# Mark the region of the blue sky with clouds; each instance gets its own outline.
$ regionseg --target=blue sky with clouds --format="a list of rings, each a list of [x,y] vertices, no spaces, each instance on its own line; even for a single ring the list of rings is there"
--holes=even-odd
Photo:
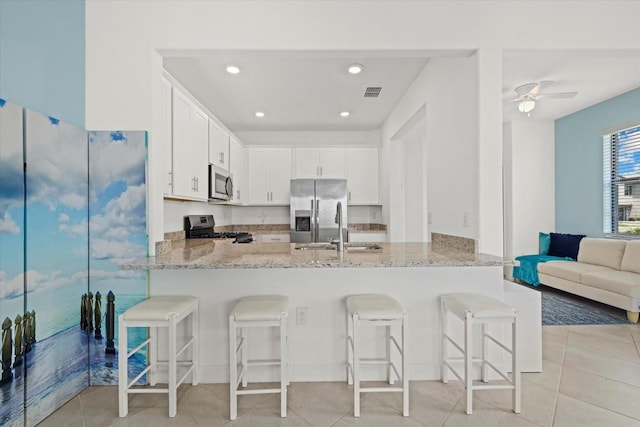
[[[640,126],[623,131],[619,133],[618,151],[619,155],[618,160],[618,175],[635,174],[640,174]]]
[[[92,291],[134,294],[144,297],[146,293],[146,273],[120,270],[118,264],[132,258],[143,257],[147,255],[145,166],[146,148],[146,132],[90,132],[32,111],[26,110],[26,139],[27,183],[26,200],[27,224],[23,224],[22,153],[22,108],[5,102],[0,108],[0,222],[0,309],[2,316],[15,317],[20,311],[25,279],[23,268],[22,244],[25,231],[27,247],[26,276],[27,289],[34,297],[27,297],[27,309],[51,314],[49,321],[58,324],[48,330],[52,333],[74,325],[76,312],[67,315],[51,310],[60,299],[78,299],[72,310],[76,310],[80,295],[87,290],[87,278],[91,277]],[[49,306],[31,307],[30,301],[36,304]],[[89,247],[87,236],[88,231],[91,236]]]

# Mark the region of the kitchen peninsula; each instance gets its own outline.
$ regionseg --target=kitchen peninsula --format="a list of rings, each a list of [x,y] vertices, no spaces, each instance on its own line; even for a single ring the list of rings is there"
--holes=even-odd
[[[239,298],[251,295],[280,294],[289,296],[289,344],[290,380],[295,381],[345,381],[346,339],[345,299],[348,295],[366,293],[385,293],[397,299],[409,313],[409,371],[411,380],[439,378],[440,339],[438,295],[451,292],[475,292],[503,299],[503,258],[475,252],[474,240],[454,237],[442,243],[408,243],[378,243],[379,249],[367,250],[347,249],[342,253],[332,250],[296,249],[296,243],[257,243],[243,244],[205,239],[172,241],[160,255],[124,264],[121,269],[145,269],[150,271],[150,295],[194,295],[200,298],[200,381],[214,383],[228,382],[228,314]],[[271,339],[255,336],[253,350],[258,354],[254,357],[274,357],[278,350]],[[378,357],[385,349],[372,346],[364,350]],[[273,380],[276,372],[265,371],[259,380]],[[371,371],[369,375],[381,378],[382,372]]]

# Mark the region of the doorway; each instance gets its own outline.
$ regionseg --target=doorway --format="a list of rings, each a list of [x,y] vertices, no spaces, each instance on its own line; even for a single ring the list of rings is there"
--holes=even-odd
[[[402,127],[393,137],[400,151],[400,189],[402,228],[401,239],[405,242],[429,242],[429,230],[427,194],[427,157],[426,134],[426,108],[424,104]]]

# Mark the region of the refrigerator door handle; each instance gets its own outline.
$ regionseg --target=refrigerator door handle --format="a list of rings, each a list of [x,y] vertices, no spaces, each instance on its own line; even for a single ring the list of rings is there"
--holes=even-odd
[[[317,242],[319,237],[319,201],[320,200],[316,199],[315,214],[315,235],[314,242]]]
[[[310,218],[310,242],[314,242],[315,226],[316,228],[315,221],[314,201],[312,198],[310,201],[311,205]]]

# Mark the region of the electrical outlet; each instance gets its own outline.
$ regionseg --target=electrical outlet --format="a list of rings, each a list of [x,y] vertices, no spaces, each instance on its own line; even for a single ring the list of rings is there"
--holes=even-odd
[[[306,325],[308,318],[307,320],[308,314],[308,307],[297,307],[296,310],[296,325],[297,325],[301,326]]]
[[[432,212],[428,212],[428,224],[432,224]]]

